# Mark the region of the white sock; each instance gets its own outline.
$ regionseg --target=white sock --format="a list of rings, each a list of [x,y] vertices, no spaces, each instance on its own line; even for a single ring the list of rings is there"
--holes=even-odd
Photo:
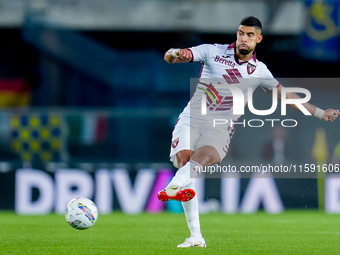
[[[198,176],[198,172],[202,169],[202,166],[198,163],[192,160],[189,160],[183,167],[179,169],[178,170],[175,175],[167,186],[168,187],[179,187],[181,188],[195,182],[195,178]]]
[[[202,236],[200,228],[199,216],[198,203],[197,194],[194,198],[189,201],[186,202],[182,202],[182,206],[184,210],[187,223],[190,231],[191,237],[201,238]],[[187,188],[194,189],[195,186],[194,183],[191,183],[184,188]]]

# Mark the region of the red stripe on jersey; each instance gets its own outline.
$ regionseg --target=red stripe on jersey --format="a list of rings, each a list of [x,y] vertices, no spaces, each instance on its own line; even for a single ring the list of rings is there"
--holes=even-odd
[[[189,50],[191,54],[191,58],[190,62],[193,62],[194,61],[194,57],[192,52],[191,49],[188,48],[187,50]]]
[[[200,69],[199,80],[201,77],[201,75],[203,71],[204,65],[204,63],[202,63],[201,70]]]
[[[233,43],[228,46],[228,49],[234,48],[236,44],[236,42]]]
[[[219,108],[215,108],[215,111],[222,111],[229,110],[232,108],[230,107],[217,107]]]

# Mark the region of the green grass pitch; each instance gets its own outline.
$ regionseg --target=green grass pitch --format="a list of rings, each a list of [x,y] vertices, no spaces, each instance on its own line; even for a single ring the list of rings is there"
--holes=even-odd
[[[330,215],[316,211],[302,210],[300,211],[287,211],[281,214],[272,215],[261,212],[254,214],[235,214],[231,215],[219,213],[201,215],[201,222],[202,232],[207,243],[207,248],[177,248],[176,245],[182,242],[189,234],[183,214],[171,214],[171,213],[128,215],[116,212],[109,215],[99,215],[98,221],[90,230],[74,230],[67,224],[63,215],[19,216],[12,212],[1,212],[0,239],[0,254],[88,254],[196,254],[332,254],[339,254],[340,222],[340,215]]]

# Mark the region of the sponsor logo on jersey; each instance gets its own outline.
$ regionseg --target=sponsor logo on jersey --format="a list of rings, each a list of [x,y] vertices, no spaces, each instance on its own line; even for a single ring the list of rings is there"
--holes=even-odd
[[[225,56],[219,57],[221,56],[216,55],[216,56],[214,60],[215,62],[219,62],[219,63],[229,66],[233,68],[235,67],[235,63],[232,61],[226,59]]]

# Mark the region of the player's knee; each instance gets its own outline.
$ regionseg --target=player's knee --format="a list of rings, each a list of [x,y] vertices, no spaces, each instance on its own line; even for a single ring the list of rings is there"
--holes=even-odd
[[[178,167],[180,168],[184,166],[190,159],[191,155],[191,151],[189,150],[185,150],[181,151],[176,154]]]
[[[203,146],[195,151],[195,153],[193,154],[191,159],[204,166],[215,164],[220,162],[220,158],[219,154],[215,148],[211,146]]]

